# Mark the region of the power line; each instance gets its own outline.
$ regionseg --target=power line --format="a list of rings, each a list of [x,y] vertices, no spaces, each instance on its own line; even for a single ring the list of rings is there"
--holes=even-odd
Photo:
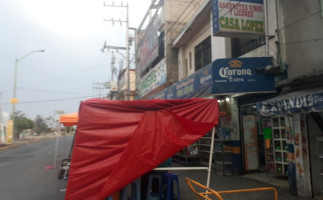
[[[322,10],[318,10],[320,11],[315,12],[296,21],[291,23],[288,25],[284,27],[279,29],[280,30],[285,29],[302,21],[306,19],[322,12]]]
[[[318,38],[316,39],[312,39],[300,41],[296,41],[292,42],[281,43],[281,45],[297,44],[300,43],[315,42],[322,40],[323,40],[323,38]]]
[[[19,102],[19,104],[24,104],[39,103],[53,102],[60,101],[72,100],[76,99],[89,98],[97,97],[97,95],[94,95],[90,96],[76,97],[70,98],[54,99],[50,100],[46,100],[32,101]],[[1,104],[6,105],[10,104],[12,103],[3,103]]]
[[[19,89],[33,91],[37,92],[50,93],[65,94],[85,94],[83,93],[79,93],[69,92],[65,91],[67,92],[61,91],[56,91],[44,90],[40,90],[27,88],[17,87]]]

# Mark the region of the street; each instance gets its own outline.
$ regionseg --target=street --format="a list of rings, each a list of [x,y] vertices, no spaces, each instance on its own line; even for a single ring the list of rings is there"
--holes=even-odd
[[[68,181],[58,180],[58,170],[61,160],[68,157],[73,137],[74,136],[60,136],[58,142],[58,146],[56,168],[54,169],[44,169],[47,167],[54,165],[56,139],[50,139],[18,147],[0,151],[0,198],[3,200],[44,200],[42,199],[51,200],[57,200],[64,199],[66,186]]]
[[[65,196],[65,190],[67,185],[67,181],[57,179],[59,165],[61,160],[68,157],[73,137],[74,136],[61,136],[58,141],[58,145],[56,169],[47,169],[45,168],[54,165],[54,155],[56,143],[55,138],[42,141],[0,151],[0,199],[3,200],[63,200]],[[213,170],[211,178],[210,188],[214,189],[218,191],[224,190],[241,189],[263,187],[272,187],[270,179],[259,181],[239,176],[226,176],[216,175]],[[186,176],[205,185],[207,173],[206,171],[187,171],[172,171],[172,173],[178,174],[180,186],[181,199],[185,200],[198,199],[192,191],[185,182]],[[265,192],[256,192],[243,194],[246,199],[274,199],[272,190]],[[285,200],[294,199],[304,200],[307,199],[290,195],[287,187],[282,187],[278,185],[274,186],[278,191],[278,199]],[[231,194],[223,196],[231,200],[241,199],[241,194]],[[182,165],[173,162],[173,166],[181,167]]]

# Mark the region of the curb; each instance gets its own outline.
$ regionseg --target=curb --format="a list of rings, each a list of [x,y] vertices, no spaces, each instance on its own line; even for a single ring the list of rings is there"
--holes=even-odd
[[[2,151],[7,149],[16,148],[14,147],[24,146],[30,144],[36,143],[42,141],[55,138],[58,137],[62,137],[60,136],[51,136],[53,137],[39,138],[38,140],[38,138],[34,140],[27,141],[20,143],[9,144],[8,146],[0,147],[0,151]]]

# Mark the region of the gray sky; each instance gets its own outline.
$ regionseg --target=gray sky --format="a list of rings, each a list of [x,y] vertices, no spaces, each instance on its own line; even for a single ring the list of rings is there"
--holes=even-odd
[[[9,102],[13,95],[14,70],[15,60],[20,58],[32,51],[44,49],[44,53],[34,53],[21,60],[18,65],[17,94],[19,100],[15,110],[24,112],[28,118],[34,119],[38,114],[44,117],[53,116],[55,111],[62,110],[66,113],[77,112],[81,100],[91,98],[99,95],[99,91],[93,89],[93,82],[105,82],[110,80],[110,62],[111,54],[100,52],[105,40],[108,45],[125,46],[125,25],[116,24],[113,26],[111,22],[104,21],[103,18],[125,18],[126,14],[125,9],[113,9],[103,6],[104,0],[0,0],[0,44],[1,48],[0,63],[0,78],[1,106],[4,116],[11,114],[12,106]],[[129,0],[129,27],[137,28],[147,10],[151,0]],[[115,4],[122,1],[114,0]],[[112,2],[107,0],[107,4]]]

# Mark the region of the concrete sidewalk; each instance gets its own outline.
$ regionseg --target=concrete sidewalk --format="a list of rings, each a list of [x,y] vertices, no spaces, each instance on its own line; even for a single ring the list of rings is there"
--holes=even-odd
[[[11,144],[0,143],[0,151],[3,150],[10,148],[14,148],[14,147],[26,145],[32,143],[39,142],[37,141],[42,141],[47,139],[56,138],[57,136],[56,134],[46,134],[48,135],[33,136],[29,136],[25,138],[21,139],[17,138],[13,141],[15,142]],[[58,135],[59,138],[61,136],[59,135]]]
[[[252,174],[241,176],[224,176],[215,174],[214,171],[211,173],[210,188],[216,191],[232,190],[245,189],[267,187],[274,187],[278,192],[278,200],[299,200],[312,199],[310,198],[305,198],[291,195],[289,191],[288,181],[276,178],[272,176],[267,176],[266,173]],[[181,200],[191,200],[198,199],[197,194],[196,196],[188,185],[185,180],[186,177],[202,184],[202,185],[206,185],[207,179],[207,171],[201,171],[194,170],[190,171],[172,171],[170,172],[179,175],[180,189]],[[241,193],[231,194],[227,194],[221,195],[224,200],[274,200],[274,191],[258,191],[256,192]],[[208,196],[212,199],[218,199],[214,196]],[[204,190],[198,189],[196,188],[198,192],[202,192]],[[173,164],[177,166],[181,165],[177,163]]]

